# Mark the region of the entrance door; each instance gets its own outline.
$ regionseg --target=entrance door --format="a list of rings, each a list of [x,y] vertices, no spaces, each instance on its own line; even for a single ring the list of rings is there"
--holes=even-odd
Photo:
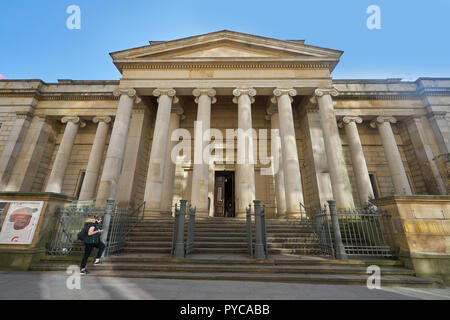
[[[234,172],[230,171],[217,171],[215,174],[214,202],[214,216],[221,217],[234,217]]]
[[[225,177],[221,176],[217,176],[215,182],[215,212],[214,216],[224,216],[225,214]]]

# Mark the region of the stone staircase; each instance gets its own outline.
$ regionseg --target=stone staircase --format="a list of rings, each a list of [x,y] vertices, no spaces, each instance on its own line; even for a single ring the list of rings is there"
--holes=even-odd
[[[269,258],[260,262],[250,258],[247,251],[245,220],[229,218],[206,218],[196,220],[195,233],[195,251],[183,259],[173,259],[170,255],[173,227],[173,220],[168,218],[146,219],[136,227],[130,235],[122,254],[106,257],[100,266],[87,266],[92,275],[106,277],[156,278],[163,279],[256,281],[267,282],[362,285],[366,285],[368,275],[365,268],[370,265],[378,265],[382,270],[381,286],[436,287],[443,287],[443,282],[438,279],[421,278],[415,277],[414,271],[404,268],[401,262],[396,260],[373,260],[367,261],[359,260],[337,261],[321,256],[317,241],[313,233],[301,221],[268,219],[266,223]],[[81,257],[62,257],[46,256],[37,264],[33,265],[32,270],[39,271],[65,271],[69,264],[79,264]]]
[[[247,254],[246,227],[245,220],[241,219],[221,218],[205,218],[203,219],[196,219],[195,232],[195,246],[194,253],[227,254]],[[268,219],[266,223],[268,249],[270,254],[290,254],[313,255],[320,254],[320,250],[316,239],[306,225],[298,221]],[[146,219],[136,227],[130,235],[123,253],[165,253],[169,254],[171,247],[173,227],[173,219]],[[187,222],[185,225],[185,231],[187,231]]]

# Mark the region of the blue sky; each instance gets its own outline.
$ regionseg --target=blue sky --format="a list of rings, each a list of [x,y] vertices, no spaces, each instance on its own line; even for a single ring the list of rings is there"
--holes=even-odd
[[[308,44],[345,51],[333,74],[333,78],[401,78],[414,81],[417,77],[450,77],[450,0],[407,1],[403,0],[307,0],[288,1],[284,0],[261,1],[239,0],[180,1],[140,0],[13,0],[2,0],[0,6],[0,74],[7,79],[41,79],[51,83],[59,79],[120,79],[120,74],[112,63],[108,53],[148,44],[148,40],[171,40],[224,29],[282,39],[303,39]],[[381,30],[370,30],[366,27],[367,7],[373,4],[381,8]],[[66,26],[67,15],[66,10],[69,5],[78,5],[81,10],[81,30],[69,30]]]

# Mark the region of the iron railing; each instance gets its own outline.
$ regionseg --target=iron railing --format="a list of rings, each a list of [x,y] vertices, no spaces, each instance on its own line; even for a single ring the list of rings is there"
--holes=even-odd
[[[248,205],[250,206],[246,208],[246,231],[247,249],[248,253],[253,259],[253,254],[254,250],[253,246],[252,227],[252,222],[251,205]]]
[[[195,231],[195,218],[196,208],[192,208],[189,204],[189,208],[187,209],[187,199],[180,199],[180,208],[176,203],[174,210],[175,210],[174,215],[173,233],[172,238],[171,256],[175,258],[184,258],[188,254],[192,253],[194,249]],[[187,239],[185,242],[185,232],[186,210],[188,215],[188,222]]]
[[[104,256],[119,252],[124,247],[126,238],[131,231],[143,218],[145,207],[145,202],[144,202],[132,210],[118,208],[114,203],[111,207],[111,212],[103,208],[96,208],[92,205],[81,205],[74,203],[65,207],[57,209],[55,216],[55,221],[54,230],[49,243],[46,249],[47,254],[52,255],[63,255],[82,254],[85,245],[77,239],[77,235],[82,229],[86,220],[92,218],[96,215],[103,215],[104,219],[103,226],[106,233],[105,251]],[[110,219],[109,228],[104,225],[109,213]]]
[[[326,208],[322,209],[316,210],[313,218],[311,222],[311,229],[313,230],[319,245],[321,252],[328,256],[335,257],[335,255],[331,230],[331,222]]]
[[[385,211],[379,210],[376,213],[370,212],[366,209],[355,210],[337,210],[337,215],[343,244],[347,255],[358,256],[369,256],[392,257],[396,255],[396,250],[393,245],[394,243],[391,220],[391,215]]]
[[[126,241],[126,239],[131,231],[143,220],[145,211],[145,201],[132,210],[119,208],[116,203],[111,215],[111,223],[109,227],[107,241],[106,243],[105,256],[120,252],[124,248]]]
[[[246,217],[247,249],[250,257],[260,260],[261,259],[266,259],[269,255],[266,232],[266,223],[265,219],[266,205],[260,206],[261,200],[254,200],[254,214],[251,213],[251,204],[246,209]],[[254,231],[255,235],[253,238],[253,229],[252,216],[254,216]]]
[[[396,256],[398,250],[394,245],[392,222],[391,216],[388,212],[377,209],[373,207],[369,207],[362,209],[335,209],[335,201],[329,201],[329,209],[325,208],[320,210],[315,210],[311,223],[312,229],[318,241],[322,253],[335,259],[347,259],[348,255],[353,257],[360,256],[362,257],[367,256],[384,257],[388,258]]]
[[[103,215],[105,213],[104,209],[89,207],[78,207],[70,204],[69,206],[57,209],[55,215],[55,227],[49,244],[47,247],[47,254],[52,255],[61,255],[81,254],[84,249],[84,244],[77,239],[77,235],[82,229],[87,219],[93,218],[94,215],[99,214]]]
[[[195,220],[196,208],[192,208],[189,204],[188,217],[189,215],[188,226],[188,230],[186,248],[186,252],[185,250],[186,255],[192,253],[194,249],[195,237]]]

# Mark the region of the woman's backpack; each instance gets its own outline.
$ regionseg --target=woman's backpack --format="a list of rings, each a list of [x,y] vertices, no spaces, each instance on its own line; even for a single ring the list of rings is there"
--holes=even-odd
[[[84,227],[83,228],[77,235],[77,239],[81,241],[84,241],[88,236],[89,227],[89,223],[85,223]]]

